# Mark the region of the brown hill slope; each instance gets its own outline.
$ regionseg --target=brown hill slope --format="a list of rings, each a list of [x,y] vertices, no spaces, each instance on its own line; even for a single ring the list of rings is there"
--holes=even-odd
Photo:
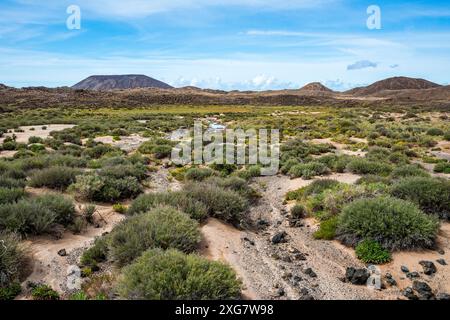
[[[300,91],[306,91],[323,92],[333,92],[333,91],[322,84],[318,82],[312,82],[314,83],[310,83],[301,88]]]
[[[83,80],[72,87],[74,89],[102,90],[124,89],[145,88],[154,88],[169,89],[173,87],[165,83],[155,79],[149,77],[144,75],[97,75],[95,76],[91,76]]]
[[[440,87],[440,85],[423,79],[419,79],[404,77],[393,77],[395,78],[390,78],[376,82],[366,87],[362,87],[353,89],[344,93],[353,95],[362,96],[375,95],[384,91],[396,90],[400,90],[417,89],[415,90],[430,89]]]

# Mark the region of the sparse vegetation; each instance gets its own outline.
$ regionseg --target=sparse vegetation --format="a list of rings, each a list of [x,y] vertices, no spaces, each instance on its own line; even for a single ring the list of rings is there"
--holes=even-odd
[[[363,240],[356,246],[355,251],[358,258],[365,263],[378,264],[383,264],[391,261],[391,256],[390,252],[382,247],[378,242],[371,240]]]
[[[122,298],[138,300],[146,299],[151,300],[230,300],[240,298],[241,285],[240,281],[236,278],[235,272],[229,267],[218,262],[211,262],[196,255],[186,255],[178,251],[174,250],[163,251],[159,249],[155,249],[146,252],[131,265],[125,268],[117,289]]]
[[[372,239],[387,249],[396,250],[418,248],[429,248],[433,246],[439,225],[437,219],[426,215],[419,208],[413,204],[403,200],[387,197],[379,197],[372,199],[361,199],[355,201],[344,208],[338,220],[337,236],[344,244],[354,246],[364,239]]]

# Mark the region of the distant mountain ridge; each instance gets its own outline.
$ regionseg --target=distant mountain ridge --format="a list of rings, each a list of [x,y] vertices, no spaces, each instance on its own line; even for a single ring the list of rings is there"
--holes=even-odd
[[[362,96],[366,96],[376,94],[387,90],[391,91],[406,90],[416,89],[415,90],[429,89],[441,87],[441,85],[434,83],[424,79],[419,79],[404,77],[394,77],[379,81],[378,81],[366,87],[355,88],[345,92],[347,94]]]
[[[169,89],[173,88],[173,87],[163,82],[144,75],[95,75],[91,76],[72,86],[73,89],[77,89],[98,90],[98,91],[105,90],[125,89],[146,88],[152,88]]]
[[[314,83],[310,83],[301,88],[300,91],[307,91],[324,92],[332,92],[334,91],[330,89],[319,82],[312,82]]]

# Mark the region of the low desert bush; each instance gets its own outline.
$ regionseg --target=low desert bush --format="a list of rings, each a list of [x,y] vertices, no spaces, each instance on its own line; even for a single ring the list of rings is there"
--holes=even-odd
[[[359,259],[365,263],[376,264],[382,264],[387,263],[391,261],[391,256],[390,252],[381,246],[378,242],[371,240],[366,240],[361,241],[356,247],[355,250],[356,255]]]
[[[70,224],[74,218],[75,210],[73,202],[59,195],[45,195],[39,197],[21,200],[16,203],[5,204],[0,206],[0,229],[5,229],[23,234],[31,233],[36,234],[41,234],[49,231],[51,226],[56,223],[64,225]]]
[[[33,288],[31,292],[34,301],[35,300],[59,300],[60,298],[59,293],[54,290],[49,286],[44,284],[39,284]]]
[[[131,265],[124,269],[117,288],[120,296],[125,299],[146,300],[233,300],[240,299],[241,283],[237,278],[235,273],[230,267],[218,262],[212,262],[196,255],[187,255],[175,250],[163,251],[159,249],[155,249],[146,252]]]
[[[98,201],[113,202],[129,198],[133,198],[141,193],[143,189],[142,186],[135,177],[127,177],[120,179],[102,176],[101,176],[94,173],[90,174],[77,176],[76,183],[70,187],[77,192],[85,199],[93,201]]]
[[[336,231],[338,223],[338,217],[332,217],[331,219],[325,220],[321,222],[318,230],[313,235],[315,239],[328,240],[332,240],[334,239],[336,235]]]
[[[418,165],[403,165],[405,166],[396,167],[392,172],[390,176],[393,179],[398,179],[408,177],[412,177],[416,176],[421,177],[429,177],[430,175]]]
[[[127,211],[127,207],[125,205],[121,204],[115,204],[113,205],[113,209],[116,213],[125,214]]]
[[[448,162],[444,162],[436,164],[434,168],[434,172],[439,173],[450,174],[450,163]]]
[[[80,262],[83,266],[93,268],[97,268],[97,264],[106,261],[108,254],[109,250],[108,246],[109,236],[104,236],[95,239],[94,245],[88,249],[82,254]]]
[[[293,219],[301,219],[305,218],[307,214],[306,210],[304,206],[299,204],[297,204],[293,206],[290,211],[290,217]]]
[[[392,171],[392,167],[388,164],[377,161],[372,161],[362,158],[360,159],[354,159],[348,164],[347,169],[351,172],[357,174],[364,174],[362,175],[368,174],[383,175],[383,176],[387,175]]]
[[[76,169],[68,167],[51,167],[36,172],[30,177],[29,185],[36,188],[45,187],[52,189],[64,190],[70,185],[75,182],[77,176],[80,172]]]
[[[308,163],[295,165],[289,170],[289,174],[293,177],[301,177],[305,179],[311,179],[315,176],[318,176],[323,175],[329,173],[329,168],[324,164],[320,162],[310,162]]]
[[[185,175],[185,179],[189,181],[202,181],[211,176],[216,175],[216,173],[214,170],[207,168],[191,168],[186,171]]]
[[[197,222],[193,220],[186,214],[171,207],[157,207],[149,212],[129,218],[116,227],[110,235],[109,244],[110,254],[114,261],[122,266],[129,263],[139,256],[146,250],[150,248],[160,248],[165,249],[174,248],[187,253],[191,252],[195,250],[200,240],[200,235]]]
[[[450,182],[446,180],[426,177],[411,177],[400,180],[392,186],[391,194],[396,197],[416,203],[424,212],[437,215],[443,219],[450,219]]]
[[[207,208],[203,203],[187,195],[187,193],[183,191],[174,192],[153,193],[141,195],[134,200],[127,212],[130,215],[134,215],[147,212],[152,209],[158,206],[162,206],[166,205],[174,207],[188,214],[193,219],[200,221],[207,217]]]
[[[24,189],[20,188],[8,188],[0,187],[0,205],[8,203],[12,203],[16,202],[21,199],[25,196],[25,192]]]
[[[20,237],[15,234],[4,231],[0,231],[0,301],[5,299],[14,294],[14,284],[20,280],[22,270],[24,269],[25,263],[25,255],[24,250],[20,243]]]
[[[244,214],[248,207],[248,201],[237,193],[237,192],[223,188],[214,184],[202,183],[190,183],[185,185],[184,190],[188,196],[202,203],[206,206],[209,215],[230,223],[239,224],[243,218]]]
[[[429,248],[433,246],[439,228],[439,224],[438,220],[425,214],[415,205],[409,202],[403,200],[387,197],[379,197],[372,199],[361,199],[355,201],[344,208],[339,218],[338,223],[337,236],[344,244],[354,246],[364,239],[372,239],[384,247],[391,250],[421,248]]]

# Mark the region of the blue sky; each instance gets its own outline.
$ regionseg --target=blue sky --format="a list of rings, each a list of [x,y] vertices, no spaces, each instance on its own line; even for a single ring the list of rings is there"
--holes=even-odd
[[[0,83],[18,87],[44,85],[50,87],[72,85],[92,74],[145,74],[177,86],[191,85],[220,89],[261,90],[299,87],[309,82],[319,81],[338,91],[397,75],[425,78],[443,84],[450,83],[450,5],[448,0],[437,1],[275,0],[44,0],[0,0]],[[67,9],[71,5],[78,5],[81,10],[81,30],[70,30],[66,27]],[[367,9],[372,4],[381,8],[381,30],[368,30],[366,23],[368,18]]]

